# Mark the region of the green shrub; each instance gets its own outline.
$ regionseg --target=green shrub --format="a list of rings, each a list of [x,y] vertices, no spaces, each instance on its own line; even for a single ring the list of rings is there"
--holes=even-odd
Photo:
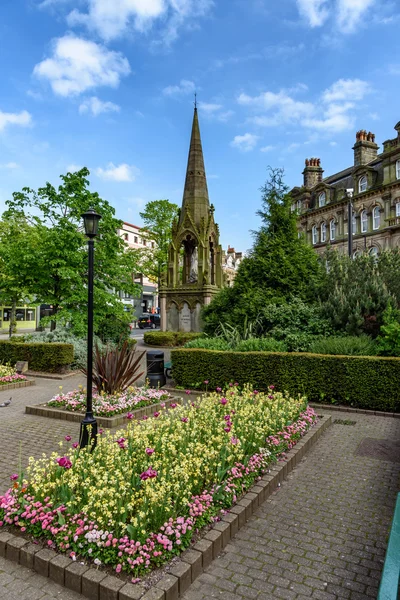
[[[127,314],[123,319],[111,314],[104,319],[97,328],[96,333],[100,340],[105,344],[111,343],[116,344],[121,344],[130,337],[130,329],[129,322],[130,318]]]
[[[134,350],[137,343],[137,339],[133,338],[129,338],[126,340],[127,344],[129,350]]]
[[[74,348],[72,344],[54,343],[15,343],[7,341],[0,341],[0,362],[9,362],[14,365],[17,361],[28,361],[29,369],[33,371],[56,372],[65,372],[73,362],[74,358]]]
[[[200,348],[205,349],[225,351],[230,349],[229,343],[225,340],[219,337],[215,337],[211,338],[204,337],[202,338],[198,338],[190,341],[185,344],[185,348]]]
[[[307,353],[225,352],[187,348],[172,350],[171,355],[174,381],[178,385],[189,388],[193,381],[209,381],[209,388],[221,386],[233,380],[241,384],[249,383],[259,390],[265,390],[269,385],[273,385],[280,391],[286,391],[292,395],[305,394],[310,401],[336,402],[366,409],[396,412],[400,412],[400,400],[397,383],[400,377],[400,358],[319,355]]]
[[[232,348],[229,342],[224,339],[219,337],[209,338],[204,337],[204,338],[195,339],[185,344],[185,348],[198,348],[223,351],[233,350],[237,352],[260,351],[279,351],[283,352],[287,350],[286,344],[283,342],[275,340],[271,338],[251,338],[239,341],[236,346]]]
[[[164,332],[158,331],[156,332],[148,332],[144,333],[144,342],[151,346],[160,346],[164,347],[183,346],[188,342],[201,336],[201,333],[191,332],[170,332],[172,331]]]
[[[322,338],[313,342],[310,346],[309,352],[319,354],[342,355],[375,356],[378,354],[377,349],[377,345],[372,338],[366,335],[361,335],[359,336],[333,336],[326,338]]]
[[[381,335],[377,338],[378,348],[378,354],[386,356],[400,356],[400,311],[389,305],[383,314],[383,324],[381,327]]]

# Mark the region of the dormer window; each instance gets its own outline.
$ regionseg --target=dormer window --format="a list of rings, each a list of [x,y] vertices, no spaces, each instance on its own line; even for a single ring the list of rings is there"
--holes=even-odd
[[[360,177],[359,182],[359,193],[363,193],[363,192],[367,191],[367,178],[364,174],[364,176]]]
[[[318,242],[318,230],[316,225],[315,224],[312,228],[312,241],[313,245],[317,244]]]
[[[326,194],[325,192],[321,192],[318,197],[318,206],[321,207],[325,206],[326,202]]]
[[[373,230],[378,230],[380,226],[380,210],[379,206],[375,206],[373,210]]]
[[[397,160],[396,165],[396,179],[400,179],[400,160]]]
[[[335,240],[336,230],[336,224],[334,219],[333,218],[330,222],[330,240],[333,241]]]
[[[364,210],[361,213],[361,233],[366,233],[368,228],[368,219],[367,212],[368,211]]]
[[[321,225],[321,242],[326,242],[326,224],[324,221]]]

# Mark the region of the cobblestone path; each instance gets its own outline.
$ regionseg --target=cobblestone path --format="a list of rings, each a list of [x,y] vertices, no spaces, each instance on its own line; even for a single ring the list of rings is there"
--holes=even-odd
[[[376,599],[396,496],[399,486],[400,463],[354,455],[363,438],[400,440],[400,419],[387,418],[332,411],[333,418],[356,421],[356,425],[333,424],[283,484],[258,510],[222,553],[194,583],[184,596],[184,600],[200,600],[214,598],[225,600],[255,599],[260,600],[304,600],[308,599],[329,600],[341,599],[360,600]]]
[[[365,438],[400,440],[400,419],[331,412],[335,418],[356,420],[355,426],[335,424],[329,429],[276,493],[270,497],[227,547],[225,551],[193,585],[184,596],[184,600],[200,600],[211,598],[226,600],[242,600],[255,597],[259,600],[286,599],[303,600],[310,598],[322,600],[376,598],[395,498],[399,485],[400,463],[354,455],[359,443]],[[79,424],[25,415],[25,404],[44,402],[57,392],[60,384],[65,392],[74,389],[85,380],[80,376],[62,381],[38,380],[36,386],[0,393],[1,401],[12,395],[13,400],[9,408],[0,408],[0,493],[9,488],[9,474],[18,471],[19,460],[25,466],[29,456],[39,457],[56,449],[59,441],[67,434],[78,437]],[[63,588],[31,571],[0,557],[0,600],[83,600],[83,596]]]

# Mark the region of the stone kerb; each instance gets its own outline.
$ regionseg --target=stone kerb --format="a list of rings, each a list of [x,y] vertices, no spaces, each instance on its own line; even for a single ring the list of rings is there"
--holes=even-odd
[[[63,420],[71,422],[81,422],[85,414],[78,412],[72,412],[58,408],[50,407],[46,404],[26,406],[25,413],[50,418]],[[100,427],[109,428],[114,428],[126,424],[126,413],[108,417],[96,416],[97,423]],[[161,410],[160,402],[141,408],[129,411],[133,415],[133,419],[138,420],[146,416],[151,416],[155,412]],[[174,397],[163,401],[167,409],[173,403],[182,403],[181,397]]]
[[[332,424],[332,417],[326,414],[307,433],[296,446],[287,453],[287,460],[276,463],[238,502],[198,541],[191,547],[182,553],[178,561],[173,566],[167,567],[168,573],[159,580],[154,587],[148,590],[141,584],[134,585],[100,570],[91,567],[38,545],[33,544],[23,538],[5,531],[0,533],[0,556],[19,563],[92,600],[175,600],[183,595],[188,588],[218,555],[257,509],[274,491],[300,461],[308,450],[315,444],[321,435]]]
[[[35,381],[30,379],[29,379],[25,381],[20,381],[15,383],[9,384],[5,384],[0,386],[0,392],[9,390],[14,389],[28,387],[34,385],[35,385]]]

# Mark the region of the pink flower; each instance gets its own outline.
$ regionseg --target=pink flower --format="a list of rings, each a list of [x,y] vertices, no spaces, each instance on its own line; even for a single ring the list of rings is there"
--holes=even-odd
[[[158,474],[156,470],[152,469],[152,467],[149,467],[147,470],[142,473],[141,472],[140,478],[142,481],[146,481],[145,480],[157,477]]]
[[[129,412],[126,414],[126,418],[129,420],[131,420],[133,418],[133,414]]]
[[[231,437],[231,440],[230,440],[233,445],[237,445],[238,441],[239,441],[237,437]]]
[[[274,385],[270,385],[269,388],[270,389],[272,390],[276,388],[275,387]]]
[[[140,582],[141,581],[140,578],[132,578],[131,582],[132,584],[136,584]]]
[[[154,418],[157,418],[160,414],[160,412],[154,412]]]
[[[74,449],[78,448],[79,444],[76,442],[72,444],[72,446]]]
[[[206,385],[210,384],[209,383],[209,380],[205,380],[204,383]]]
[[[18,474],[13,474],[10,476],[10,480],[12,481],[16,481],[18,478]]]
[[[188,422],[188,418],[186,417],[182,417],[181,420],[182,422],[187,423]]]
[[[119,563],[116,567],[116,569],[115,569],[117,573],[120,573],[122,569],[122,565],[120,564]]]
[[[98,432],[101,436],[104,432],[104,431],[101,427],[98,431]]]
[[[148,454],[149,456],[153,454],[155,450],[152,448],[146,448],[145,453],[146,451],[147,456]]]
[[[64,456],[57,459],[57,461],[58,465],[63,468],[68,469],[72,467],[72,463],[68,457]]]
[[[216,389],[217,392],[221,392],[222,390],[222,388],[218,387]]]
[[[185,390],[185,393],[189,395],[191,394],[191,390]]]
[[[175,403],[171,403],[170,405],[170,409],[171,408],[173,409],[177,407],[177,404]]]
[[[70,435],[66,435],[64,439],[68,442],[71,441],[72,437]]]
[[[227,434],[228,433],[231,431],[231,427],[229,426],[228,426],[224,428],[224,430]]]
[[[227,400],[224,396],[220,401],[222,405],[226,405],[227,404]]]

